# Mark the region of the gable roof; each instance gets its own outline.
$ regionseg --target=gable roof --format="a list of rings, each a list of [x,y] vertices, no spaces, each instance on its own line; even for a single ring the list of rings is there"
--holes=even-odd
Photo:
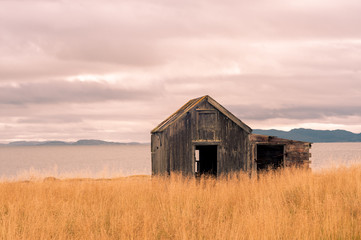
[[[240,120],[230,112],[208,95],[206,95],[201,97],[190,100],[178,110],[169,117],[162,122],[155,128],[150,132],[152,133],[161,132],[165,130],[170,125],[175,122],[189,111],[200,103],[204,101],[206,101],[219,111],[222,113],[236,124],[247,132],[250,133],[252,132],[252,129]]]

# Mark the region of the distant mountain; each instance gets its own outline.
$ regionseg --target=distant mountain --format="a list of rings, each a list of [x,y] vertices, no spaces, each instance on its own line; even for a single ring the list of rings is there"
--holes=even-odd
[[[348,131],[342,130],[317,130],[300,128],[298,129],[293,129],[289,131],[284,131],[272,129],[270,130],[266,130],[254,129],[253,132],[255,134],[260,134],[265,135],[276,136],[282,138],[302,141],[311,142],[361,142],[361,134],[356,134]]]
[[[82,139],[84,140],[79,140],[75,142],[55,141],[19,141],[11,142],[7,144],[0,144],[3,146],[63,146],[74,145],[78,146],[95,145],[136,145],[141,144],[143,143],[133,142],[128,142],[124,143],[118,142],[109,142],[100,140],[88,139]]]
[[[62,141],[47,141],[43,142],[38,142],[40,143],[36,145],[44,145],[51,146],[66,145],[72,145],[72,143],[70,143]]]
[[[34,141],[13,141],[15,142],[11,142],[6,145],[15,146],[34,146],[39,145],[44,142]]]
[[[79,140],[76,142],[72,143],[72,145],[112,145],[119,144],[123,144],[125,143],[110,142],[99,140],[90,139],[92,140],[85,139],[87,140]]]

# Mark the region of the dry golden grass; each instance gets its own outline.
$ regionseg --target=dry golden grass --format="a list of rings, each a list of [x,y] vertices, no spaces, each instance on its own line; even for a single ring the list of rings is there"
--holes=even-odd
[[[361,239],[361,167],[353,167],[316,173],[301,170],[289,169],[280,172],[265,174],[256,179],[249,179],[246,175],[240,174],[216,180],[212,179],[196,180],[173,174],[170,178],[142,176],[113,179],[76,179],[60,180],[53,178],[23,182],[0,182],[0,239]]]

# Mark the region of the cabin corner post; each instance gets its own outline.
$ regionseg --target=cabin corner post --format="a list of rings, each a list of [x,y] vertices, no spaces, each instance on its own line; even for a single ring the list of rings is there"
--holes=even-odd
[[[196,168],[196,158],[195,154],[196,154],[195,152],[196,148],[194,144],[191,144],[191,155],[190,153],[191,159],[191,164],[192,170],[191,174],[192,176],[196,176],[197,175]]]
[[[257,177],[257,146],[255,142],[251,141],[250,142],[250,152],[249,157],[251,165],[251,169],[250,170],[252,179],[253,177]]]
[[[152,176],[156,175],[157,171],[156,162],[156,154],[155,141],[154,137],[155,139],[155,133],[151,133],[151,147],[150,145],[151,151],[151,172]]]

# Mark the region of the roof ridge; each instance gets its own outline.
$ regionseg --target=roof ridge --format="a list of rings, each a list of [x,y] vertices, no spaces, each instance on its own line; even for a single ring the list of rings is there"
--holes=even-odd
[[[201,101],[206,100],[214,107],[219,111],[229,118],[235,123],[249,133],[251,133],[252,129],[235,116],[225,108],[208,95],[205,95],[200,97],[196,98],[190,100],[182,106],[175,112],[163,121],[156,127],[151,131],[151,133],[160,132],[164,130],[170,125],[185,114],[187,112],[201,102]]]

